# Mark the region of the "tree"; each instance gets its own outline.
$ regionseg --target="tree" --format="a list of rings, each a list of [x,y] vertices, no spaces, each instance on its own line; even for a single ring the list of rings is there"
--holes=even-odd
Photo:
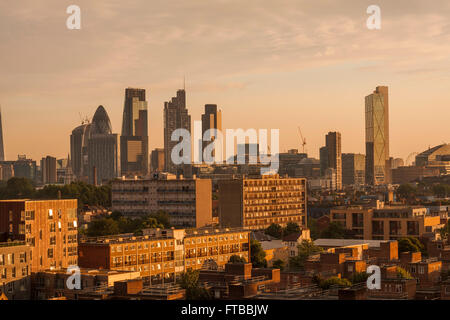
[[[417,188],[409,184],[402,184],[397,188],[396,193],[400,198],[405,199],[411,199],[415,197],[417,190]]]
[[[209,291],[199,285],[199,271],[197,270],[188,269],[185,273],[182,274],[180,281],[180,286],[186,290],[186,300],[207,300],[211,298]]]
[[[398,251],[401,252],[417,252],[421,251],[421,248],[415,243],[410,239],[413,237],[408,237],[406,238],[402,238],[398,240]]]
[[[304,265],[309,256],[322,252],[322,248],[315,246],[313,242],[305,240],[303,240],[301,244],[298,247],[298,252],[297,256],[293,257],[290,258],[289,263],[290,267],[294,270],[304,270]]]
[[[366,282],[369,276],[366,272],[355,272],[352,276],[351,280],[352,284],[362,283]]]
[[[320,277],[316,277],[318,278],[315,278],[316,283],[322,290],[326,290],[330,289],[330,287],[335,285],[347,287],[350,287],[352,284],[348,279],[336,277],[331,277],[327,279],[321,279]]]
[[[301,231],[300,227],[297,223],[291,222],[289,222],[283,230],[283,236],[287,236],[292,234],[297,233]]]
[[[433,194],[438,197],[445,198],[450,194],[450,185],[444,184],[437,184],[432,187]]]
[[[397,267],[397,277],[403,279],[413,279],[413,278],[409,272],[404,269],[400,267]]]
[[[111,213],[110,218],[112,218],[112,219],[117,221],[121,218],[123,217],[122,213],[118,211],[115,211]]]
[[[308,227],[310,230],[310,235],[313,240],[318,239],[320,236],[320,232],[319,228],[317,224],[317,220],[313,218],[308,218],[307,223]]]
[[[276,269],[280,269],[280,271],[284,271],[283,270],[285,266],[285,262],[283,260],[279,259],[278,259],[273,262],[272,268]]]
[[[156,220],[159,224],[163,225],[163,228],[170,228],[171,226],[170,221],[170,217],[168,213],[162,210],[157,211],[157,212],[150,214],[150,217],[156,219]]]
[[[237,255],[232,255],[229,259],[228,263],[234,263],[232,264],[237,263],[235,264],[243,263],[247,263],[246,259]]]
[[[353,232],[350,230],[348,230],[341,224],[337,222],[331,222],[326,229],[323,230],[320,235],[321,238],[334,239],[348,239],[353,238]]]
[[[110,218],[105,218],[103,219],[95,220],[90,223],[88,228],[87,235],[90,236],[101,236],[112,235],[120,233],[120,230],[118,222]]]
[[[280,239],[282,236],[283,232],[283,228],[278,224],[272,223],[265,231],[266,234],[278,239]]]
[[[253,267],[258,268],[263,268],[267,267],[267,262],[265,258],[266,254],[261,245],[257,240],[251,240],[250,250],[251,256],[251,260]]]
[[[7,199],[24,198],[31,198],[34,194],[35,190],[31,180],[21,177],[13,177],[7,181],[6,186],[2,193],[3,194],[3,198]]]

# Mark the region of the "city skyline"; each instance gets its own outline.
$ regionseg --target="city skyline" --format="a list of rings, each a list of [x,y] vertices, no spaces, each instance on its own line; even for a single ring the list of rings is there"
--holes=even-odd
[[[8,10],[0,10],[1,31],[2,47],[0,65],[3,71],[0,88],[5,154],[6,160],[16,160],[19,153],[36,160],[48,155],[65,158],[69,150],[69,136],[72,129],[81,123],[78,114],[91,116],[97,105],[105,105],[114,128],[121,128],[124,88],[137,87],[146,89],[150,98],[148,103],[149,150],[163,146],[163,104],[182,84],[186,74],[187,107],[193,120],[200,120],[204,104],[218,104],[223,111],[223,128],[280,128],[280,152],[301,147],[296,127],[300,125],[308,143],[306,148],[310,156],[318,158],[323,135],[330,131],[342,132],[342,153],[365,153],[364,128],[364,98],[369,90],[382,84],[390,87],[390,156],[406,160],[408,155],[448,141],[448,127],[445,122],[450,98],[446,92],[450,79],[446,71],[450,65],[448,55],[448,24],[445,17],[450,11],[450,5],[444,1],[423,4],[418,1],[379,1],[383,14],[382,30],[371,31],[364,27],[367,4],[351,0],[344,5],[325,2],[312,5],[305,1],[287,1],[278,6],[267,2],[257,6],[250,2],[233,9],[233,3],[211,2],[210,7],[201,4],[155,3],[151,6],[142,1],[134,1],[127,7],[111,0],[109,4],[79,2],[82,12],[82,30],[70,31],[65,28],[65,5],[52,0],[43,6],[27,1],[28,5],[8,4]],[[185,19],[181,12],[198,19]],[[227,20],[219,14],[220,10],[226,12]],[[204,9],[202,15],[195,12]]]

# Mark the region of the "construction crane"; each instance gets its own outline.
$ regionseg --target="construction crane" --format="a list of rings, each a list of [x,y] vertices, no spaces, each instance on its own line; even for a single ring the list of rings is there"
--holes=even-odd
[[[304,138],[301,131],[300,126],[298,126],[298,130],[301,141],[302,148],[302,152],[305,153],[306,139],[307,138]]]

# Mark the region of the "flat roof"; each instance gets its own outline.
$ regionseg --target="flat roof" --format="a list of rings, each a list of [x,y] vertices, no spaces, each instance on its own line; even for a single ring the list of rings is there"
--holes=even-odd
[[[373,240],[351,239],[318,239],[314,241],[315,246],[334,247],[344,247],[361,245],[366,244],[370,247],[380,247],[380,243],[388,242],[391,240]]]

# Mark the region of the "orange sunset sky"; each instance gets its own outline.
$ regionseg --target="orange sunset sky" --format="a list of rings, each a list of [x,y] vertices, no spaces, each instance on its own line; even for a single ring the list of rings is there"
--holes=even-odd
[[[6,160],[15,160],[20,153],[37,160],[46,155],[66,157],[69,151],[69,134],[80,122],[80,115],[92,117],[97,105],[103,105],[109,114],[114,132],[120,134],[125,87],[146,88],[149,105],[149,137],[150,149],[163,146],[163,102],[169,100],[183,84],[186,75],[187,105],[193,121],[199,120],[205,104],[214,102],[223,110],[223,128],[280,128],[280,151],[301,147],[297,127],[300,126],[307,141],[308,155],[317,157],[328,131],[340,131],[342,135],[342,152],[364,153],[364,97],[372,92],[377,85],[388,85],[390,90],[390,156],[406,158],[410,154],[450,140],[450,0],[389,0],[275,0],[160,0],[95,0],[22,0],[0,2],[0,97]],[[67,30],[66,25],[66,9],[71,3],[81,7],[81,30]],[[373,4],[381,6],[382,30],[367,30],[367,7]]]

